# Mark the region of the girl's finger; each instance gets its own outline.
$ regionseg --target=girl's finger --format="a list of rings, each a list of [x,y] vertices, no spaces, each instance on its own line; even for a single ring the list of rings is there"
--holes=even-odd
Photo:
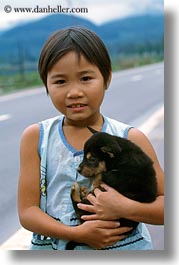
[[[99,185],[107,191],[111,188],[107,185],[103,183],[101,183],[103,184]]]
[[[97,219],[99,219],[96,214],[91,214],[89,215],[85,215],[81,216],[81,219],[85,221],[99,220]]]
[[[89,203],[94,204],[96,202],[96,198],[93,194],[89,193],[91,194],[88,194],[87,199],[91,202]]]
[[[102,192],[99,188],[96,188],[94,191],[95,196],[96,196]],[[93,195],[93,197],[94,197],[94,196]]]
[[[91,213],[95,213],[94,206],[93,205],[89,205],[81,203],[78,203],[77,205],[79,209],[84,210]]]

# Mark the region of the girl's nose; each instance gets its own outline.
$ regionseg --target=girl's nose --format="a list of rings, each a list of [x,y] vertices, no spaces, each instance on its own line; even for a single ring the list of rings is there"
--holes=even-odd
[[[67,94],[67,98],[76,98],[84,96],[83,95],[83,93],[81,89],[79,89],[81,88],[77,86],[73,86],[73,87],[69,89]]]

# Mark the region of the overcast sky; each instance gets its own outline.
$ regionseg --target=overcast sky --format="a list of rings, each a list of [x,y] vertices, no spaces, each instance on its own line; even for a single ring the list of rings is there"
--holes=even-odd
[[[78,8],[87,8],[89,13],[79,14],[75,14],[90,20],[95,23],[99,24],[113,19],[125,17],[131,15],[153,12],[163,12],[164,0],[78,0],[74,1],[70,0],[52,0],[54,1],[46,0],[25,0],[22,4],[22,0],[0,0],[0,30],[15,26],[15,25],[25,21],[33,19],[39,19],[44,16],[49,14],[43,13],[25,13],[15,13],[14,8],[24,7],[27,8],[36,8],[37,11],[37,5],[41,8],[45,8],[49,5],[52,9],[58,5],[63,7]],[[8,13],[4,11],[5,9]],[[10,11],[12,7],[12,11]]]

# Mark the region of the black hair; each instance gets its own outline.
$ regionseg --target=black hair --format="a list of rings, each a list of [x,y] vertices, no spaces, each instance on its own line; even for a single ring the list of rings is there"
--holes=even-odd
[[[104,44],[100,38],[92,31],[88,29],[79,27],[70,27],[66,29],[59,30],[51,35],[47,40],[42,49],[39,60],[38,66],[38,70],[41,78],[43,82],[46,87],[48,93],[47,81],[47,77],[48,73],[56,62],[63,56],[70,51],[74,51],[77,53],[79,60],[81,55],[82,55],[92,64],[96,65],[100,71],[104,79],[104,83],[107,89],[108,83],[110,79],[111,73],[111,61],[107,50]]]

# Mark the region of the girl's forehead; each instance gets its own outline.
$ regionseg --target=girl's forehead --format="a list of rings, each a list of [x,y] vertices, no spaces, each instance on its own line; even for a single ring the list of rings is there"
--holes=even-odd
[[[71,59],[72,60],[79,64],[83,62],[85,62],[91,64],[90,62],[82,52],[80,51],[70,50],[72,51],[69,51],[59,58],[58,61],[63,60]]]
[[[52,67],[51,70],[58,67],[63,68],[68,67],[72,65],[76,65],[78,67],[84,67],[88,66],[98,68],[96,65],[91,63],[83,54],[84,53],[78,53],[75,51],[69,51],[59,58],[56,62]]]
[[[48,76],[54,75],[54,73],[59,73],[59,72],[64,75],[68,73],[85,73],[96,73],[101,74],[100,71],[96,65],[91,63],[82,53],[78,54],[78,53],[74,51],[69,51],[71,52],[68,52],[60,58],[57,61],[51,68],[48,72]]]

